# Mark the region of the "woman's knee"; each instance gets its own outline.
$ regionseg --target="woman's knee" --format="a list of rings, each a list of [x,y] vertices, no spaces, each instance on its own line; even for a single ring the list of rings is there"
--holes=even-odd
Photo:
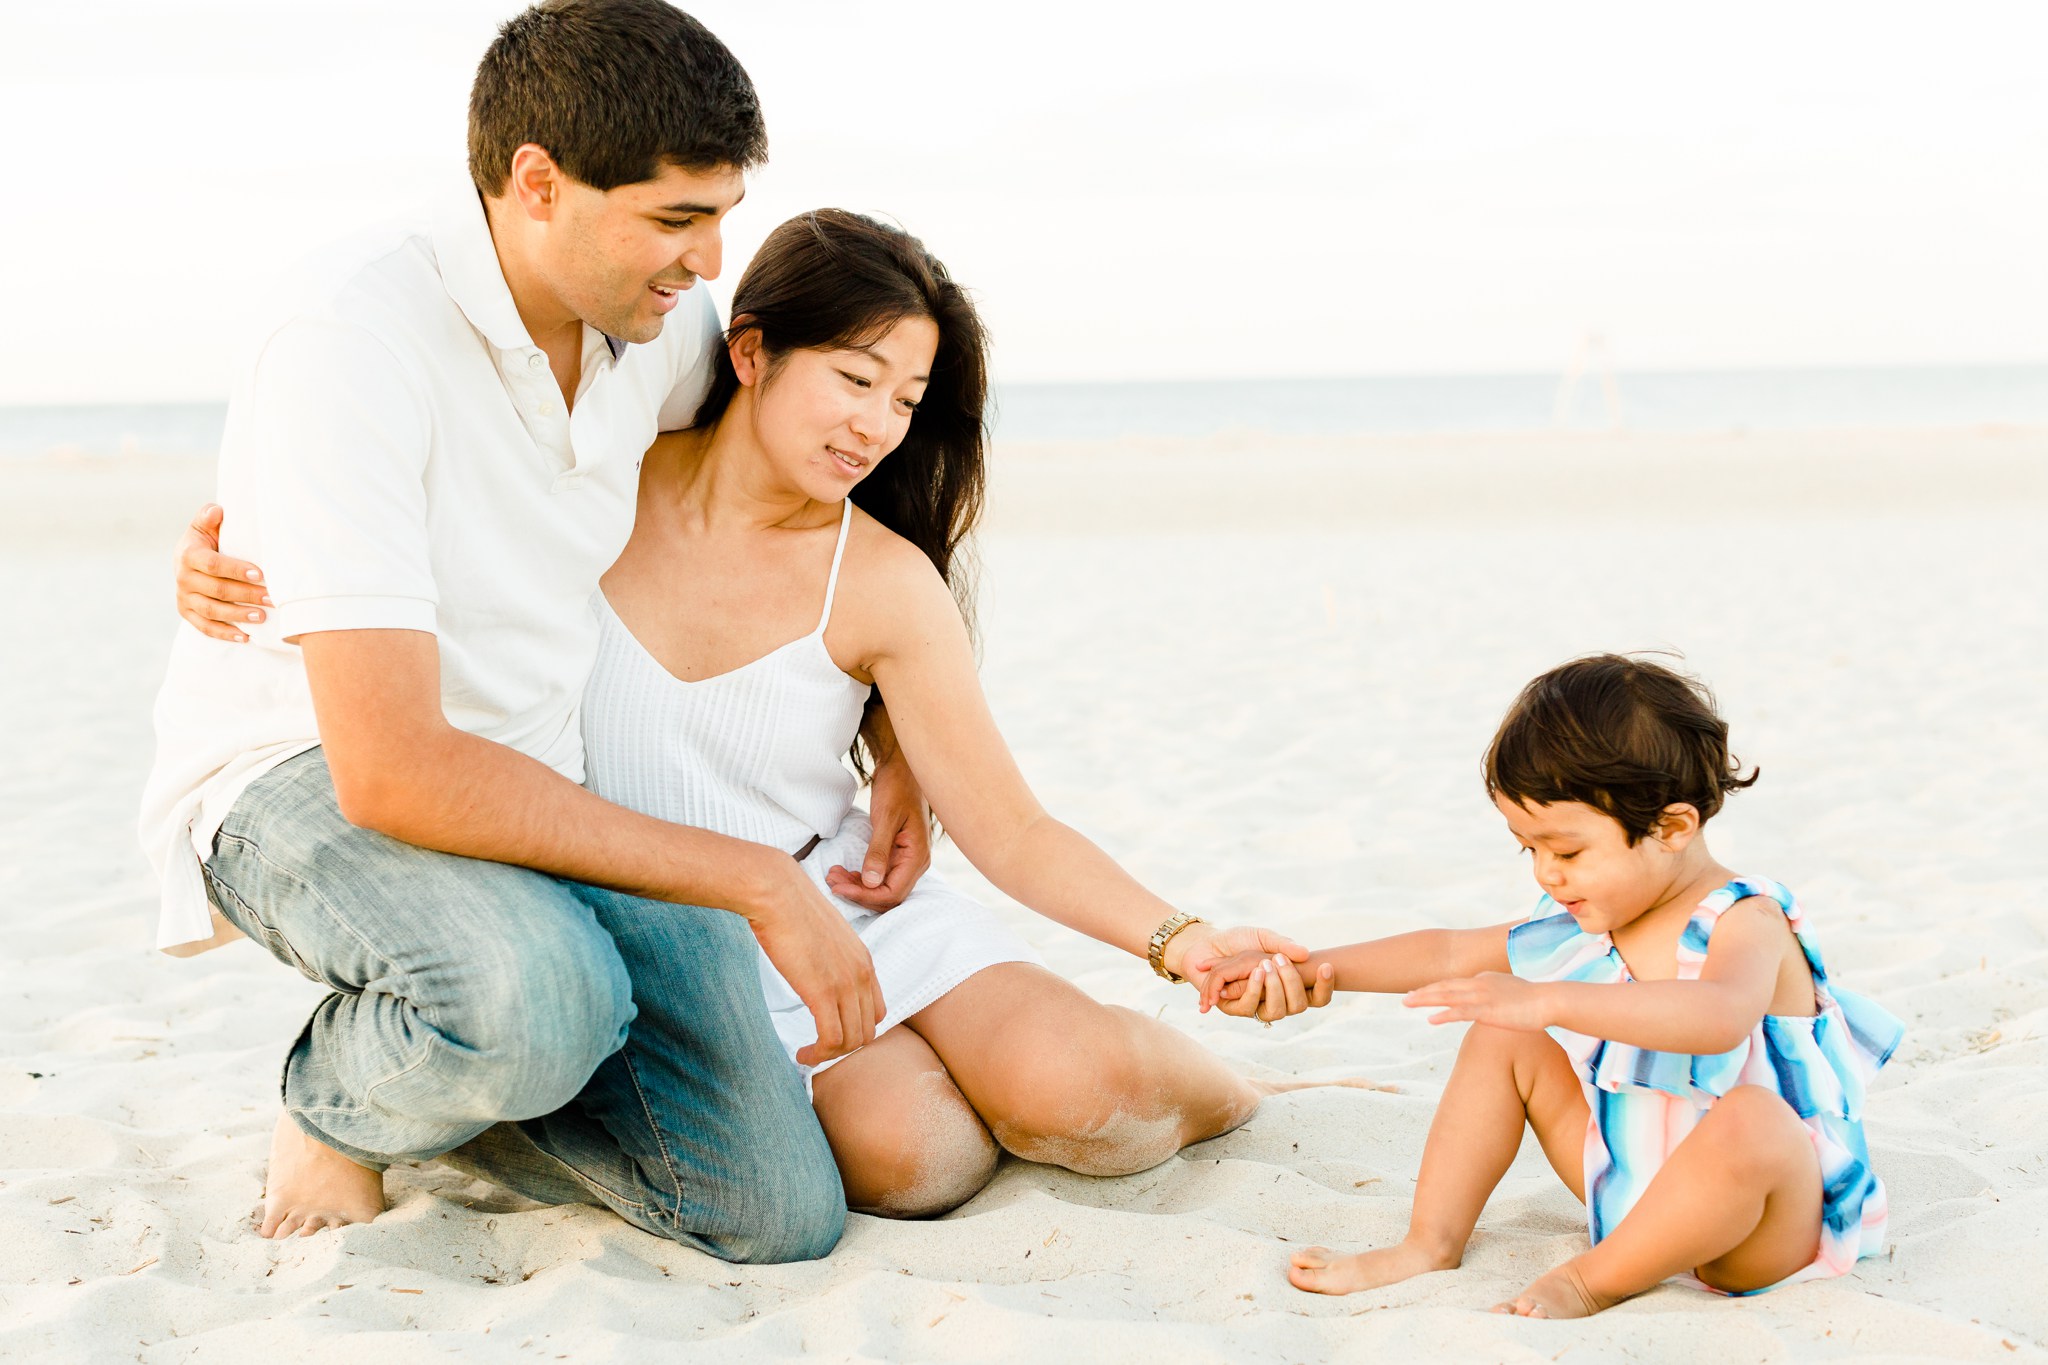
[[[960,1206],[986,1186],[995,1173],[1000,1150],[989,1131],[943,1069],[917,1075],[902,1104],[837,1114],[825,1129],[845,1185],[847,1205],[858,1211],[884,1217],[913,1218],[934,1216]]]
[[[1159,1164],[1181,1148],[1189,1120],[1169,1079],[1152,1073],[1135,1030],[1149,1021],[1115,1007],[1099,1006],[1105,1016],[1097,1026],[1072,1028],[1051,1045],[1019,1049],[1018,1061],[1001,1086],[1001,1100],[988,1125],[1004,1148],[1025,1159],[1060,1166],[1084,1174],[1103,1176],[1130,1174]]]

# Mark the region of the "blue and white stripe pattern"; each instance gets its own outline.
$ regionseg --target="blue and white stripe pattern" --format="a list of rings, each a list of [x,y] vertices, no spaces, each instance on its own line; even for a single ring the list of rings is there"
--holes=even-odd
[[[1894,1053],[1904,1030],[1900,1021],[1875,1003],[1832,984],[1801,909],[1789,889],[1765,878],[1736,878],[1705,897],[1688,922],[1677,948],[1677,978],[1698,980],[1717,920],[1731,906],[1751,897],[1769,898],[1786,914],[1813,977],[1817,1009],[1813,1016],[1766,1015],[1738,1047],[1716,1056],[1659,1052],[1556,1028],[1548,1030],[1575,1064],[1591,1111],[1584,1163],[1590,1233],[1597,1244],[1625,1217],[1664,1162],[1717,1099],[1739,1085],[1758,1085],[1779,1094],[1807,1126],[1821,1163],[1824,1197],[1821,1249],[1814,1263],[1786,1281],[1844,1274],[1860,1256],[1874,1255],[1883,1245],[1887,1208],[1884,1187],[1870,1169],[1862,1122],[1867,1083]],[[1528,920],[1511,930],[1508,948],[1512,971],[1524,979],[1624,985],[1633,979],[1608,935],[1587,933],[1546,894]]]

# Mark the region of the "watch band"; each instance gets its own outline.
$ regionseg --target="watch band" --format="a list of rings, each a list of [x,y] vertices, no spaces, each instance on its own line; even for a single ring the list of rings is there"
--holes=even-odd
[[[1148,963],[1157,975],[1171,983],[1179,984],[1185,982],[1186,978],[1172,973],[1165,967],[1163,957],[1167,943],[1179,932],[1192,924],[1208,922],[1187,912],[1177,912],[1158,926],[1150,938],[1146,955]]]

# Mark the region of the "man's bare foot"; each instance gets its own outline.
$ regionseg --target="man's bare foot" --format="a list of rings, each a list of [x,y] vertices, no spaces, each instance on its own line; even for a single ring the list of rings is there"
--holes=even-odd
[[[1400,1093],[1397,1085],[1376,1083],[1363,1078],[1344,1078],[1332,1080],[1263,1080],[1247,1078],[1247,1082],[1262,1098],[1278,1094],[1308,1089],[1330,1087],[1351,1088],[1392,1093]]]
[[[1515,1299],[1495,1306],[1494,1312],[1529,1317],[1559,1319],[1591,1316],[1620,1301],[1618,1297],[1611,1298],[1595,1295],[1587,1285],[1575,1258],[1529,1284]]]
[[[386,1210],[382,1174],[357,1163],[304,1134],[287,1115],[281,1115],[273,1135],[263,1211],[258,1230],[265,1239],[308,1235],[320,1229],[370,1221]]]
[[[1292,1253],[1288,1278],[1294,1286],[1305,1291],[1336,1295],[1378,1288],[1428,1272],[1455,1268],[1460,1262],[1458,1255],[1447,1256],[1405,1241],[1393,1247],[1340,1256],[1319,1245]]]

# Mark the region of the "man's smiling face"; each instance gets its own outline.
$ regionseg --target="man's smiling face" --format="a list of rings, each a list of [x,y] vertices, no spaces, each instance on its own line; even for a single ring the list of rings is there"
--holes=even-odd
[[[623,184],[605,192],[562,175],[559,206],[549,220],[540,264],[550,289],[562,304],[588,325],[629,342],[644,343],[659,337],[666,316],[696,280],[715,278],[722,267],[722,229],[726,213],[745,196],[744,175],[736,168],[723,166],[693,171],[670,164],[653,179]]]

